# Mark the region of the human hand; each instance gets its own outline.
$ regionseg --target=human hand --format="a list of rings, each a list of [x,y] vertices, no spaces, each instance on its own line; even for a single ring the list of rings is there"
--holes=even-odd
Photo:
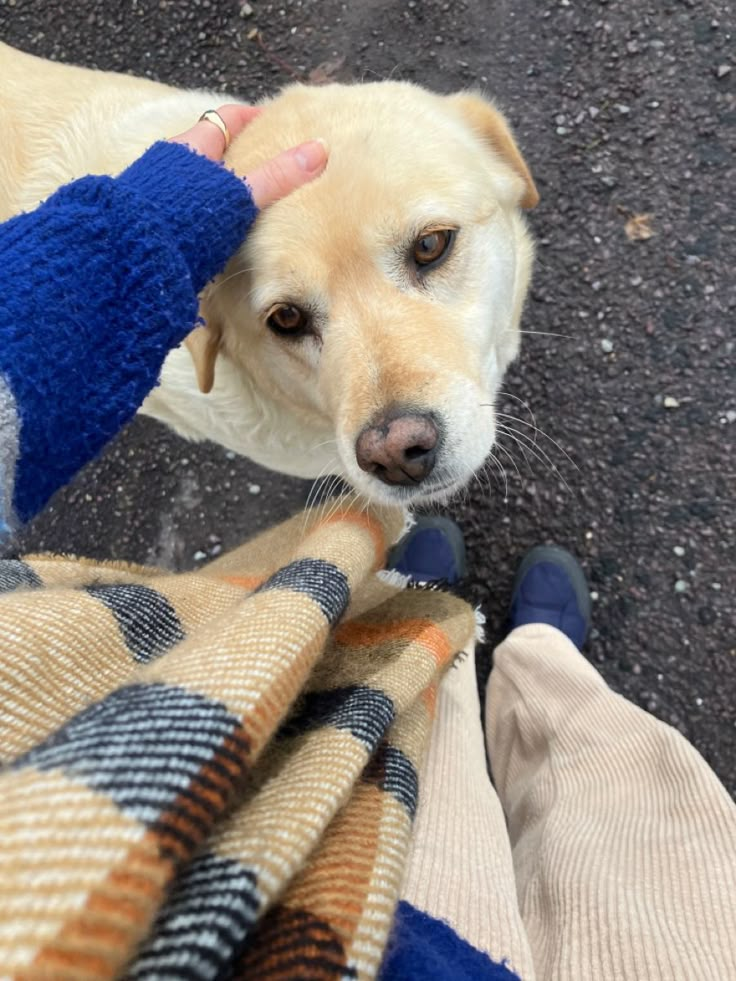
[[[318,139],[307,142],[283,152],[245,177],[257,208],[262,209],[318,176],[324,169],[327,162],[328,152],[325,142]],[[223,158],[226,147],[226,138],[215,123],[200,119],[192,128],[170,140],[170,142],[181,143],[214,161],[219,161]],[[230,104],[218,107],[217,112],[233,139],[261,112],[260,108]]]

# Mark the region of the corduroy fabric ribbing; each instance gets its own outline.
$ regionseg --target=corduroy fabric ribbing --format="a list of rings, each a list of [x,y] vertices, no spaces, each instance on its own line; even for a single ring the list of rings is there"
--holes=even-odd
[[[487,745],[496,785],[508,822],[520,909],[531,947],[537,981],[569,981],[573,978],[619,981],[641,978],[653,981],[712,981],[736,976],[736,806],[698,752],[676,731],[610,690],[598,673],[562,633],[543,624],[518,627],[496,651],[489,681],[486,715]]]
[[[467,642],[464,655],[447,674],[439,688],[435,720],[428,750],[420,774],[419,807],[401,891],[402,900],[431,919],[425,921],[408,916],[407,929],[414,925],[424,940],[431,934],[432,921],[442,921],[458,935],[461,950],[463,941],[490,959],[487,965],[479,956],[476,969],[485,968],[478,978],[493,977],[492,964],[506,965],[509,972],[529,981],[535,977],[531,952],[518,906],[511,851],[503,810],[488,776],[475,668],[472,636]],[[441,974],[437,977],[451,981],[451,974]],[[448,935],[443,934],[442,944],[449,944]]]
[[[676,732],[610,691],[596,671],[560,632],[543,624],[518,628],[495,652],[487,699],[487,749],[497,781],[499,800],[485,770],[472,656],[447,673],[441,685],[429,750],[421,768],[419,809],[400,895],[408,901],[389,941],[380,981],[412,981],[427,977],[452,981],[455,953],[460,967],[467,961],[478,978],[493,977],[493,971],[510,969],[525,981],[631,981],[686,981],[736,977],[736,904],[733,900],[736,871],[736,808],[698,753]],[[412,945],[419,950],[416,958],[407,955]]]

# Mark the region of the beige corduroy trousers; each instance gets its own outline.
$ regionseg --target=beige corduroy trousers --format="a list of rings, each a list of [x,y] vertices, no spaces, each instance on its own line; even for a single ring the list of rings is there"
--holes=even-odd
[[[401,897],[422,910],[450,924],[460,936],[498,962],[502,960],[525,981],[728,981],[736,978],[736,807],[705,761],[681,734],[616,694],[562,633],[543,624],[519,627],[496,649],[488,689],[483,738],[472,654],[450,671],[439,690],[437,716],[420,783],[420,805]],[[488,777],[486,749],[494,780]]]

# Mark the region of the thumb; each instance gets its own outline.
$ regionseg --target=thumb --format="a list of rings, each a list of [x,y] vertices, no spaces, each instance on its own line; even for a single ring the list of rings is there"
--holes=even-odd
[[[321,174],[327,164],[328,150],[326,141],[317,139],[287,150],[275,157],[246,177],[255,203],[259,209],[263,209]]]

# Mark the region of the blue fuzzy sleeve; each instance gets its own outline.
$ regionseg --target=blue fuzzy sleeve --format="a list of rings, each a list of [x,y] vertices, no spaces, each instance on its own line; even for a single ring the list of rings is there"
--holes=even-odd
[[[196,324],[199,292],[223,267],[245,237],[257,213],[247,186],[229,171],[180,145],[159,142],[118,178],[86,177],[61,189],[36,210],[0,225],[0,539],[15,515],[22,521],[28,519],[129,421],[158,380],[165,357]]]

